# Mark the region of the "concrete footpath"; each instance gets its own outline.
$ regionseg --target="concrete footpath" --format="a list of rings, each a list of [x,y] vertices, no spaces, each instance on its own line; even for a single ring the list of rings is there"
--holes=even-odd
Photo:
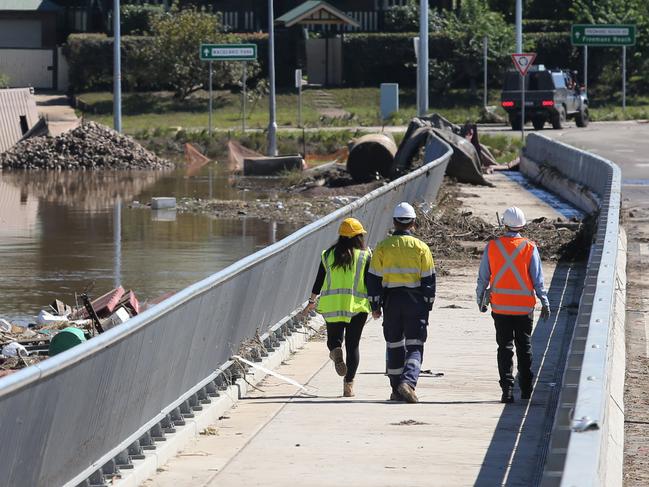
[[[518,388],[515,392],[517,401],[510,405],[501,405],[496,362],[495,332],[490,315],[479,313],[473,298],[478,260],[454,263],[444,262],[451,275],[438,276],[438,296],[430,316],[429,335],[425,350],[424,370],[417,388],[420,404],[389,403],[390,388],[384,373],[385,346],[380,321],[368,321],[361,344],[361,362],[355,383],[356,398],[342,398],[342,379],[335,374],[323,340],[313,340],[279,367],[276,371],[307,386],[313,397],[297,392],[297,388],[272,377],[265,379],[254,393],[248,396],[143,485],[164,487],[252,485],[283,486],[292,483],[311,486],[469,486],[531,486],[539,479],[563,365],[563,356],[571,336],[583,279],[583,267],[543,265],[553,313],[550,320],[536,323],[533,338],[534,362],[537,383],[531,401],[520,401]],[[507,202],[526,207],[530,219],[538,216],[557,217],[552,209],[502,175],[492,176],[499,188],[466,187],[466,205],[486,215],[501,210],[502,196],[507,193]]]

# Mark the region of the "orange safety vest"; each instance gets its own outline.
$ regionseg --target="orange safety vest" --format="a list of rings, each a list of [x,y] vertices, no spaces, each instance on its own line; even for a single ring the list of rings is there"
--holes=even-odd
[[[533,312],[536,301],[533,284],[529,271],[529,267],[535,247],[534,243],[522,237],[501,237],[490,242],[487,248],[489,264],[491,269],[490,286],[490,302],[492,310],[495,314],[514,315],[526,315]]]

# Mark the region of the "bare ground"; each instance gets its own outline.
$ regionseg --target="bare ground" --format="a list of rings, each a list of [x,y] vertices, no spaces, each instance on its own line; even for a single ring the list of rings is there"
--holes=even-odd
[[[649,286],[647,268],[649,264],[649,208],[635,208],[624,213],[625,225],[628,237],[626,335],[626,372],[624,401],[625,411],[625,434],[624,485],[628,487],[644,486],[649,485],[649,359],[647,355],[647,326],[649,322]]]

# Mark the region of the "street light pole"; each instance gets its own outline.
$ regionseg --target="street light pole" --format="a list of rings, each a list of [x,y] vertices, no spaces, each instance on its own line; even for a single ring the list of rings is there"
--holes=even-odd
[[[117,132],[121,132],[122,128],[121,103],[121,43],[120,20],[120,4],[119,0],[114,0],[113,8],[114,58],[114,128]]]
[[[516,34],[516,53],[523,53],[522,36],[522,0],[516,0],[515,14],[515,18],[516,28],[515,26]]]
[[[269,115],[268,138],[268,151],[267,155],[276,157],[277,153],[276,132],[277,134],[276,111],[275,82],[274,36],[274,15],[273,0],[268,0],[268,9],[269,53],[269,58],[268,62],[269,68]]]
[[[429,59],[428,52],[428,0],[420,0],[420,23],[419,50],[417,63],[418,69],[418,108],[417,112],[419,117],[426,116],[429,107],[428,92],[428,63]]]

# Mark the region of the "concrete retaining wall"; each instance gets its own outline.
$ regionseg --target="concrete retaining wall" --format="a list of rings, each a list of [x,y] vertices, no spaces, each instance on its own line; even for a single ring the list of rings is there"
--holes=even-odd
[[[626,240],[619,223],[620,212],[621,176],[618,166],[603,158],[552,140],[537,134],[530,134],[524,149],[521,170],[534,180],[561,195],[586,211],[592,212],[594,202],[599,210],[597,231],[592,245],[574,333],[569,352],[541,485],[569,487],[578,486],[622,486],[622,472],[624,420],[623,397],[625,350],[624,337]]]

